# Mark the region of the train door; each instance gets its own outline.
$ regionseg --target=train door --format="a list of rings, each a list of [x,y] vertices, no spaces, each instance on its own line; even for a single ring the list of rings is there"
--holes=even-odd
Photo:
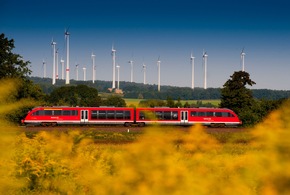
[[[181,111],[181,122],[180,120],[181,124],[188,124],[188,111]]]
[[[88,110],[81,110],[81,123],[85,123],[88,122]]]

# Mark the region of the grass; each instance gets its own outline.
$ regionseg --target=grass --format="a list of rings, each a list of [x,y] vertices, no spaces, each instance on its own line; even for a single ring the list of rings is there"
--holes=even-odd
[[[218,106],[220,104],[220,100],[182,100],[180,101],[182,104],[183,106],[186,102],[190,104],[196,104],[197,102],[198,101],[202,101],[203,104],[210,103],[216,106]],[[143,99],[136,99],[124,98],[125,102],[126,102],[127,106],[133,105],[137,107],[140,101],[145,100]],[[175,103],[177,102],[176,100]]]

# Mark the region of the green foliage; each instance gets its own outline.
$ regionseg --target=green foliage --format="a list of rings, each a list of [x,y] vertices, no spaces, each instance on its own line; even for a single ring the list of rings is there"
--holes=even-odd
[[[92,106],[96,107],[101,105],[101,99],[98,95],[98,93],[97,89],[89,87],[85,85],[79,85],[77,86],[65,86],[57,88],[51,93],[48,99],[48,102],[53,105],[65,106]]]
[[[264,120],[265,117],[272,111],[278,108],[283,103],[285,99],[275,100],[257,100],[253,98],[252,91],[246,88],[246,84],[251,86],[256,83],[250,79],[249,73],[241,71],[234,73],[231,77],[224,85],[225,86],[221,90],[222,97],[220,105],[221,107],[225,107],[231,109],[236,112],[242,121],[244,126],[250,126],[258,123]]]
[[[32,100],[29,102],[39,101],[43,101],[45,97],[40,87],[36,85],[30,80],[26,77],[31,74],[31,70],[28,67],[30,63],[29,61],[24,61],[22,56],[18,54],[13,53],[13,49],[15,48],[13,39],[9,40],[3,33],[0,36],[0,81],[2,84],[6,80],[13,79],[14,87],[14,92],[10,93],[9,97],[6,97],[8,102],[11,103],[18,101],[22,99],[28,99]],[[19,123],[22,118],[26,115],[28,109],[34,106],[32,104],[27,107],[20,107],[13,111],[5,113],[6,118],[11,122],[15,123]]]
[[[167,97],[166,104],[167,107],[174,108],[175,106],[174,100],[170,97]]]
[[[122,97],[118,96],[111,95],[113,96],[109,96],[106,100],[103,101],[103,105],[108,106],[122,107],[126,107],[126,103],[124,99]]]
[[[221,90],[221,100],[220,107],[228,108],[231,109],[238,114],[238,115],[245,125],[252,124],[253,124],[254,120],[256,120],[251,117],[254,116],[253,112],[254,98],[253,98],[251,90],[247,89],[245,85],[249,85],[251,86],[256,83],[250,79],[250,77],[249,73],[242,71],[238,71],[240,72],[234,72],[234,73],[229,80],[225,83],[223,88]]]
[[[140,101],[138,106],[141,107],[162,107],[166,106],[166,103],[164,101],[160,100],[148,99],[150,100],[144,100]]]
[[[20,78],[25,79],[25,77],[31,74],[31,70],[27,66],[31,63],[28,61],[24,61],[22,57],[18,54],[11,53],[13,52],[11,51],[15,48],[14,44],[14,40],[6,38],[4,34],[2,34],[4,33],[0,34],[0,79],[7,78]]]
[[[235,72],[227,82],[226,82],[221,90],[221,101],[220,106],[223,107],[233,109],[238,115],[240,111],[242,109],[251,109],[254,99],[250,90],[246,88],[246,84],[251,86],[256,83],[254,82],[250,79],[250,77],[249,73],[242,71],[238,71],[240,72]]]

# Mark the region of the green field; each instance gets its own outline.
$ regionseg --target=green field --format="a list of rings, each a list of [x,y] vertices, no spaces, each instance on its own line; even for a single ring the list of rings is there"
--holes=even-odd
[[[210,103],[216,106],[218,106],[220,104],[220,100],[185,100],[181,100],[181,103],[184,105],[187,101],[190,104],[196,104],[197,102],[198,101],[202,101],[203,104]],[[127,106],[134,105],[134,106],[138,106],[139,102],[145,99],[134,99],[124,98],[124,99],[126,102]],[[175,102],[177,102],[176,100]]]

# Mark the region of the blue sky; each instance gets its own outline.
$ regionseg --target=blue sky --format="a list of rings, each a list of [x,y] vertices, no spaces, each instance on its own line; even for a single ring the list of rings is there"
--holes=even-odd
[[[56,41],[59,52],[59,56],[65,58],[64,30],[68,27],[71,34],[70,39],[70,78],[76,79],[75,65],[80,63],[80,68],[87,66],[87,80],[92,80],[92,64],[90,56],[92,51],[96,56],[97,80],[112,81],[112,67],[111,48],[113,43],[117,51],[116,60],[120,67],[120,81],[130,81],[130,69],[129,60],[134,59],[134,81],[141,83],[143,79],[142,66],[143,61],[147,66],[147,81],[151,84],[157,84],[157,67],[156,62],[159,56],[161,60],[161,85],[167,85],[191,87],[191,75],[190,52],[195,56],[195,87],[203,87],[203,78],[202,55],[204,49],[208,55],[208,87],[222,87],[234,72],[241,70],[240,54],[243,47],[246,54],[245,59],[245,71],[249,72],[252,80],[258,83],[252,88],[259,88],[290,90],[290,3],[285,0],[271,1],[267,0],[255,1],[251,0],[235,1],[222,0],[218,1],[173,0],[161,1],[148,0],[144,1],[129,0],[125,1],[95,1],[91,0],[75,1],[52,1],[25,0],[21,1],[11,0],[0,0],[0,32],[15,40],[15,52],[23,56],[25,60],[31,61],[32,76],[43,76],[42,62],[43,58],[47,64],[47,76],[52,78],[52,50],[50,45],[52,38]],[[84,77],[79,69],[79,80]]]

